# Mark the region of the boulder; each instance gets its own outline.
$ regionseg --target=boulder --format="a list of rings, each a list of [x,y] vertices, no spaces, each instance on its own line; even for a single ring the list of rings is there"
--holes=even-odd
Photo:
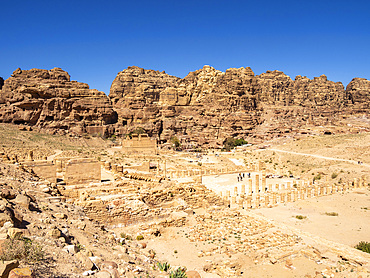
[[[25,208],[25,209],[29,209],[30,201],[31,201],[30,197],[26,196],[28,195],[18,194],[14,200],[15,203]]]
[[[196,271],[194,270],[189,270],[191,271],[186,271],[186,276],[189,278],[201,278],[200,274]]]
[[[35,276],[33,270],[30,268],[26,267],[24,268],[16,268],[10,271],[9,276],[9,278],[35,278]]]
[[[17,260],[13,260],[11,261],[0,261],[0,277],[3,278],[7,278],[9,275],[10,271],[18,267],[19,266],[19,262]]]

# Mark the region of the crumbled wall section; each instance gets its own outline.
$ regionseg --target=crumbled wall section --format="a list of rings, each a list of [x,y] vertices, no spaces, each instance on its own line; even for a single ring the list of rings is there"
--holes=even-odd
[[[152,154],[156,154],[157,152],[157,144],[156,140],[152,139],[146,134],[133,134],[131,139],[128,137],[122,141],[122,148],[125,153],[130,154],[139,153]]]
[[[52,183],[56,183],[57,179],[56,172],[56,165],[51,161],[44,160],[42,161],[33,161],[23,162],[22,164],[27,167],[32,169],[35,174],[39,177],[44,179],[47,180]]]
[[[71,159],[66,163],[64,176],[64,180],[67,185],[78,184],[88,183],[93,182],[101,182],[101,166],[99,162],[95,160],[89,159]]]

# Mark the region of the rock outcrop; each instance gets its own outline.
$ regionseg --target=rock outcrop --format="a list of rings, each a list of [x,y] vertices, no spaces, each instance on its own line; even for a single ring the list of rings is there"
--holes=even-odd
[[[254,126],[258,124],[260,110],[257,106],[256,97],[259,89],[254,74],[250,68],[230,69],[224,73],[209,66],[204,66],[202,69],[189,73],[183,80],[163,73],[145,70],[135,67],[131,67],[119,73],[112,84],[110,96],[119,116],[119,122],[125,126],[121,133],[127,133],[135,129],[139,126],[152,136],[158,136],[162,142],[169,141],[172,136],[179,136],[186,147],[195,147],[199,144],[203,145],[220,146],[225,138],[229,136],[246,136]]]
[[[250,68],[232,68],[222,72],[205,65],[202,69],[189,73],[185,78],[181,79],[159,72],[131,67],[119,73],[112,84],[110,96],[119,116],[119,121],[122,125],[121,134],[129,133],[139,127],[152,136],[158,136],[162,142],[166,142],[173,136],[177,136],[185,146],[205,145],[220,146],[226,137],[251,137],[265,139],[281,136],[285,133],[298,132],[302,129],[305,133],[308,126],[333,125],[344,115],[350,113],[356,101],[362,110],[368,107],[369,101],[368,84],[366,79],[354,79],[345,91],[342,83],[328,80],[325,75],[311,79],[299,75],[293,80],[287,75],[280,71],[269,71],[256,76]]]
[[[30,125],[55,130],[67,130],[76,133],[80,133],[85,132],[87,126],[102,126],[115,123],[117,120],[117,116],[108,97],[102,92],[90,89],[87,84],[75,81],[71,81],[68,73],[59,68],[48,70],[37,69],[25,70],[18,69],[13,72],[12,76],[5,81],[1,91],[0,102],[0,121],[9,123]]]
[[[279,70],[269,71],[256,76],[250,68],[231,68],[223,72],[208,66],[190,73],[182,79],[159,71],[148,70],[133,66],[118,73],[111,86],[109,98],[102,92],[91,90],[87,84],[71,80],[68,73],[58,68],[50,70],[33,69],[24,71],[17,69],[10,78],[4,81],[0,78],[0,122],[30,125],[64,133],[69,132],[77,134],[87,133],[125,135],[131,132],[145,132],[165,143],[175,136],[181,141],[182,147],[191,149],[201,145],[205,147],[221,147],[226,138],[231,137],[264,140],[289,134],[304,134],[312,132],[316,127],[331,126],[335,132],[357,132],[357,130],[369,130],[366,116],[370,111],[370,81],[362,78],[354,78],[345,89],[342,83],[328,80],[325,75],[311,79],[298,75],[293,79]],[[347,126],[353,127],[349,131]]]
[[[362,78],[355,78],[347,85],[346,90],[346,99],[353,105],[355,109],[359,109],[362,112],[368,112],[370,108],[370,81],[366,79]]]

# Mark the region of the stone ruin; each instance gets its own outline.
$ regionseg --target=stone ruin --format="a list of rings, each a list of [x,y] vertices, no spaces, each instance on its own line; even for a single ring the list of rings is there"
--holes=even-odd
[[[131,139],[128,135],[122,142],[122,149],[125,153],[130,154],[140,153],[145,154],[157,154],[157,144],[156,140],[152,139],[146,134],[132,134],[132,138]]]

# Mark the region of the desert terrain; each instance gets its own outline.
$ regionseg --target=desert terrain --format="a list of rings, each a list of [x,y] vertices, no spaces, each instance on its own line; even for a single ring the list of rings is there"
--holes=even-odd
[[[0,114],[0,277],[98,277],[102,278],[137,277],[370,277],[369,230],[370,159],[369,80],[354,77],[345,89],[342,83],[328,80],[325,75],[311,79],[300,75],[293,79],[277,69],[256,76],[251,68],[232,68],[223,72],[207,65],[182,78],[133,66],[119,72],[113,81],[109,95],[90,88],[88,84],[71,80],[71,76],[61,68],[23,70],[18,67],[8,79],[1,81]]]
[[[353,247],[362,241],[369,242],[369,200],[369,134],[345,135],[326,135],[296,139],[289,138],[236,148],[229,152],[214,150],[198,153],[167,150],[159,150],[155,153],[126,154],[118,138],[107,139],[97,136],[74,137],[41,133],[3,124],[0,128],[2,155],[2,242],[17,241],[20,235],[31,240],[35,246],[42,246],[43,253],[36,253],[36,258],[21,256],[12,264],[23,271],[31,270],[39,277],[183,277],[271,277],[370,277],[370,255]],[[54,170],[56,175],[52,176],[45,169]],[[7,268],[13,268],[6,260]],[[4,244],[1,250],[8,250]]]

